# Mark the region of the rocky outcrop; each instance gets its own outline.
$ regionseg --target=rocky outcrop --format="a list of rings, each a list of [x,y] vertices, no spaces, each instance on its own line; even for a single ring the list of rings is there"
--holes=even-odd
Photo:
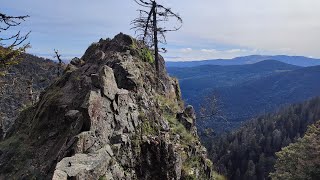
[[[194,110],[193,106],[189,105],[190,106],[187,106],[183,112],[184,113],[179,113],[177,118],[185,127],[188,131],[193,132],[194,135],[196,136],[197,131],[196,126],[195,120],[196,118],[195,110]]]
[[[191,106],[184,110],[178,83],[167,75],[162,57],[159,76],[156,76],[154,63],[148,60],[141,51],[147,51],[145,47],[129,36],[120,33],[113,39],[101,40],[97,43],[92,44],[81,59],[76,59],[69,64],[64,75],[47,89],[36,105],[22,112],[11,130],[7,135],[5,140],[0,142],[0,178],[13,179],[53,179],[57,180],[78,179],[162,179],[211,179],[213,175],[210,162],[206,157],[206,150],[201,145],[195,131],[195,117]]]

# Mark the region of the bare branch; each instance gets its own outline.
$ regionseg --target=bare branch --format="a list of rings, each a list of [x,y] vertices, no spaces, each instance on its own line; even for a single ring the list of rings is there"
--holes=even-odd
[[[2,13],[0,13],[0,22],[5,24],[5,27],[0,27],[0,30],[4,30],[4,31],[9,29],[9,28],[13,26],[17,26],[21,24],[20,20],[21,21],[25,21],[25,19],[29,17],[28,15],[24,16],[8,16]]]
[[[135,29],[135,33],[139,39],[141,38],[145,45],[150,48],[153,48],[154,53],[155,63],[157,73],[159,73],[159,50],[162,52],[166,52],[165,48],[162,49],[158,47],[158,43],[166,44],[166,40],[165,33],[171,31],[176,31],[180,29],[182,25],[182,21],[181,17],[177,14],[172,12],[170,8],[166,8],[155,1],[157,0],[149,0],[148,2],[145,0],[134,0],[137,4],[143,7],[149,8],[149,11],[143,10],[138,10],[140,16],[132,21],[130,24],[134,26],[130,29]],[[180,22],[180,26],[175,26],[171,29],[164,27],[160,27],[159,22],[163,23],[169,21],[169,18],[176,18],[179,24]]]
[[[148,7],[152,6],[152,3],[149,3],[142,0],[134,0],[137,4],[143,7]]]
[[[3,41],[8,41],[13,40],[13,42],[7,47],[12,48],[13,48],[22,44],[29,36],[29,34],[32,32],[28,32],[26,35],[22,36],[20,34],[20,30],[18,33],[8,38],[0,38],[0,42]],[[5,45],[6,44],[0,43],[1,45]],[[29,43],[28,44],[29,46]]]
[[[21,24],[21,21],[25,21],[25,19],[29,17],[28,15],[24,16],[9,16],[5,14],[1,13],[0,14],[0,22],[2,25],[3,23],[5,27],[0,27],[0,32],[8,30],[10,27],[17,26]],[[9,47],[7,48],[12,48],[21,45],[29,36],[30,32],[29,32],[25,35],[21,35],[20,30],[19,32],[12,36],[7,38],[0,38],[0,45],[5,46]],[[13,42],[9,43],[11,45],[5,45],[7,44],[2,42],[4,41],[11,41]]]

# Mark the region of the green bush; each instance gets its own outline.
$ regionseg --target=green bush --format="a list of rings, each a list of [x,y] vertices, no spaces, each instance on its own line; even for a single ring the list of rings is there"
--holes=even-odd
[[[146,62],[153,63],[154,63],[155,59],[154,61],[153,53],[147,48],[141,48],[140,52],[139,50],[139,55],[142,60]]]

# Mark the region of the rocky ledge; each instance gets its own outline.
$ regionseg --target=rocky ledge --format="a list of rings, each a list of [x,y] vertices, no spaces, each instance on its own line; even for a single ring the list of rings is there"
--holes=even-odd
[[[105,179],[109,180],[136,179],[213,179],[212,162],[206,158],[206,150],[199,141],[196,131],[194,110],[190,105],[184,110],[179,87],[177,80],[168,76],[164,66],[164,61],[161,57],[159,76],[156,75],[152,54],[148,49],[131,37],[120,33],[113,39],[102,39],[98,42],[91,45],[82,58],[73,60],[68,66],[63,76],[55,82],[42,94],[38,103],[22,112],[0,145],[0,179],[53,179],[57,180],[78,179]]]

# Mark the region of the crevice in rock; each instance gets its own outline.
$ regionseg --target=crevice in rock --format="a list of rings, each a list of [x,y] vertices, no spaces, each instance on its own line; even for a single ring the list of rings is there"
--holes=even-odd
[[[112,66],[114,73],[114,74],[118,88],[121,89],[125,89],[131,91],[135,91],[136,89],[136,84],[130,77],[129,79],[130,74],[128,72],[121,64],[116,63]]]
[[[83,116],[82,120],[83,118],[82,123],[83,121],[82,126],[80,132],[81,134],[81,132],[90,131],[91,127],[91,122],[90,117],[87,111],[87,109],[83,109],[81,110],[82,112],[82,118]]]

